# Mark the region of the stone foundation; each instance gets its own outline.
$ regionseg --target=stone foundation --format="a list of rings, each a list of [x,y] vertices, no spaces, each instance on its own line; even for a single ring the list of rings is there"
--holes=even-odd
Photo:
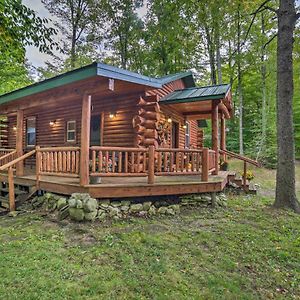
[[[187,195],[178,197],[177,201],[171,200],[161,200],[158,198],[152,201],[133,199],[127,200],[97,200],[93,198],[88,194],[80,194],[76,193],[71,195],[70,199],[53,194],[47,193],[44,195],[33,199],[31,204],[33,208],[40,208],[48,212],[57,213],[58,219],[62,220],[69,218],[74,221],[93,221],[98,220],[102,221],[111,219],[115,220],[128,218],[133,216],[138,217],[150,217],[156,215],[164,215],[173,216],[180,213],[181,209],[190,206],[211,207],[222,206],[227,206],[227,200],[226,195],[222,193],[218,194],[203,194]]]

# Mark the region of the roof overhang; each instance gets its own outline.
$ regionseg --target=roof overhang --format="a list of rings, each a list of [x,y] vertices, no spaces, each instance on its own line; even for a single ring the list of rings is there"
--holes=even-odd
[[[185,81],[187,86],[194,86],[194,81],[192,71],[170,75],[160,78],[155,78],[143,75],[101,63],[94,63],[89,65],[42,81],[0,96],[0,105],[29,96],[67,85],[79,81],[97,76],[119,80],[154,88],[161,88],[166,84],[175,80],[181,79]]]
[[[160,100],[160,104],[170,106],[174,109],[181,113],[189,119],[206,119],[210,118],[212,109],[212,101],[219,101],[219,111],[227,118],[231,118],[232,114],[232,103],[231,88],[229,84],[220,85],[201,87],[196,87],[179,90],[177,90],[164,97]]]

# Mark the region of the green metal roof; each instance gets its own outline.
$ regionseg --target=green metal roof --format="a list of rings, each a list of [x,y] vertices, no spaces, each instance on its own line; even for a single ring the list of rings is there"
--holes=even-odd
[[[178,79],[183,79],[188,87],[195,85],[192,72],[181,73],[170,75],[160,78],[155,78],[146,76],[119,68],[101,63],[96,63],[96,62],[89,65],[63,74],[28,86],[11,92],[0,96],[0,105],[12,101],[28,96],[55,88],[59,87],[95,76],[101,76],[134,83],[149,86],[155,88],[161,88],[163,85]]]
[[[165,104],[169,104],[180,103],[200,101],[211,100],[216,100],[224,98],[230,89],[230,84],[224,84],[220,85],[217,85],[201,87],[195,87],[178,90],[175,91],[167,95],[160,100],[160,103]]]

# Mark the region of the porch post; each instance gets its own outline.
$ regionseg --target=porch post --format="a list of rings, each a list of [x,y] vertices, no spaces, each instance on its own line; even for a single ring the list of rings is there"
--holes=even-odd
[[[81,142],[80,165],[80,185],[83,186],[89,184],[89,158],[90,136],[90,130],[91,108],[91,95],[85,94],[84,95],[82,101],[82,108],[81,131]]]
[[[213,175],[218,175],[219,167],[219,147],[218,128],[218,107],[219,101],[212,101],[212,117],[211,115],[212,123],[212,148],[215,152],[216,153],[215,166],[215,170],[213,173]]]
[[[221,122],[221,136],[220,147],[222,150],[226,150],[226,121],[224,116],[222,113]],[[222,158],[225,162],[226,158],[226,155],[224,154],[223,153]]]
[[[23,140],[24,120],[24,114],[23,110],[18,110],[17,113],[17,121],[16,140],[16,145],[17,157],[19,157],[23,155]],[[22,176],[24,173],[24,161],[20,161],[22,162],[17,163],[16,168],[16,175],[18,176]]]

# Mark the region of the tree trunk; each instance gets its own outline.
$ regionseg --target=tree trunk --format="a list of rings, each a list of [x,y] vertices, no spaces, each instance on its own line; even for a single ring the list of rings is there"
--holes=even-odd
[[[237,73],[238,81],[238,85],[239,105],[239,152],[242,156],[244,152],[243,141],[243,100],[242,81],[241,60],[241,26],[240,22],[241,22],[240,16],[240,12],[238,9],[238,13],[237,40],[238,38],[237,45],[237,69],[238,75]]]
[[[218,80],[218,84],[222,84],[222,68],[221,64],[222,64],[221,60],[221,56],[220,49],[221,48],[220,43],[220,34],[219,25],[217,22],[216,29],[216,52],[217,70]]]
[[[261,32],[263,39],[261,49],[261,69],[262,89],[262,111],[261,134],[262,132],[259,148],[256,159],[258,160],[262,152],[263,153],[265,149],[266,140],[267,110],[267,103],[266,99],[267,95],[266,90],[266,65],[265,56],[266,56],[264,40],[265,34],[265,27],[264,14],[262,11],[261,18]]]
[[[216,75],[215,62],[215,53],[214,46],[209,28],[206,24],[205,26],[206,38],[207,42],[207,46],[209,57],[210,66],[211,72],[211,84],[214,85],[217,83]]]
[[[295,150],[293,126],[293,111],[292,107],[293,95],[293,34],[295,26],[296,18],[295,4],[294,0],[280,0],[278,15],[278,34],[277,57],[277,154],[278,156],[276,182],[276,197],[274,206],[278,208],[284,207],[292,209],[300,213],[300,205],[296,198],[295,183]]]

